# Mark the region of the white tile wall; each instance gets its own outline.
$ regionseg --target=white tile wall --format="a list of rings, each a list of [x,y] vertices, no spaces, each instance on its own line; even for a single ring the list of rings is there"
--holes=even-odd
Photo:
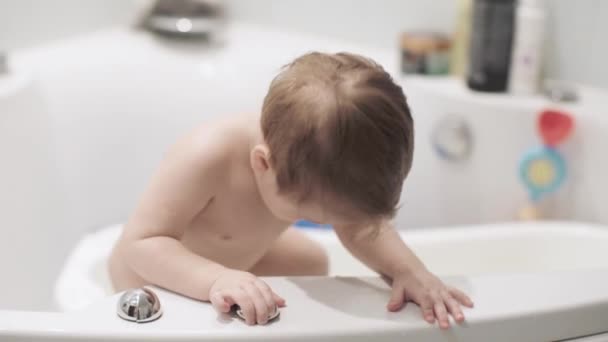
[[[0,0],[0,50],[20,48],[54,39],[70,36],[112,25],[125,24],[133,20],[137,1],[131,0]]]
[[[396,46],[398,32],[405,30],[432,30],[446,32],[450,32],[454,25],[456,4],[456,0],[333,0],[329,1],[325,0],[227,0],[231,16],[241,20],[263,25],[269,25],[281,27],[288,30],[303,31],[357,41],[378,46],[392,48]]]
[[[593,72],[588,78],[590,82],[600,85],[607,88],[608,86],[608,20],[606,20],[608,16],[608,1],[604,0],[596,0],[597,5],[596,12],[594,34],[592,41],[593,43],[591,60],[590,64]]]
[[[548,33],[546,57],[548,74],[564,79],[599,85],[603,87],[608,87],[608,69],[606,65],[608,58],[608,23],[605,19],[608,14],[608,0],[548,0]]]
[[[334,0],[330,1],[316,0],[227,0],[233,18],[262,25],[279,27],[286,30],[303,31],[346,39],[394,49],[398,33],[404,30],[435,30],[449,33],[454,24],[457,0]],[[551,77],[608,87],[608,69],[605,64],[608,59],[608,16],[608,0],[546,0],[547,4],[548,34],[546,54],[546,74]]]
[[[231,18],[261,25],[277,27],[283,30],[304,32],[335,37],[387,48],[395,48],[399,32],[406,30],[434,30],[448,33],[454,27],[456,0],[248,0],[221,0],[226,2]],[[546,0],[548,5],[548,22],[549,30],[546,54],[546,73],[551,77],[608,87],[608,38],[608,0]],[[0,50],[18,48],[107,26],[133,22],[135,8],[145,0],[0,0]]]

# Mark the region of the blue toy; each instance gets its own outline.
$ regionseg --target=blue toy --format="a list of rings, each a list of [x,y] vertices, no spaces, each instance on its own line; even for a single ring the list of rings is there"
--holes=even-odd
[[[552,193],[558,189],[563,183],[566,177],[566,162],[556,149],[542,145],[541,147],[536,147],[526,152],[520,163],[520,177],[522,181],[527,188],[532,202],[538,202],[544,195]]]
[[[565,113],[553,110],[546,110],[540,113],[538,121],[538,130],[543,142],[542,146],[533,147],[525,153],[520,162],[519,167],[519,175],[521,180],[527,189],[530,197],[530,204],[520,212],[520,219],[536,219],[541,217],[538,211],[537,204],[543,197],[554,192],[560,188],[565,181],[567,174],[567,169],[566,162],[556,147],[570,136],[574,126],[574,122],[571,116]]]
[[[294,223],[294,227],[302,229],[332,229],[332,225],[323,224],[319,224],[308,221],[302,220],[301,220]]]

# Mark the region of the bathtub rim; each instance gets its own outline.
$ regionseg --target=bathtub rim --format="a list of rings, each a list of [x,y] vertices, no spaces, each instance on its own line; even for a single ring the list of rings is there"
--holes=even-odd
[[[608,332],[608,315],[597,315],[608,310],[608,294],[604,289],[608,287],[608,272],[586,271],[577,271],[459,277],[448,277],[444,280],[449,283],[460,281],[470,282],[477,293],[476,308],[470,310],[464,309],[468,324],[464,327],[456,327],[453,333],[468,337],[481,336],[514,329],[531,329],[536,326],[545,326],[544,331],[520,332],[533,336],[558,340]],[[204,322],[193,325],[192,321],[184,323],[175,320],[176,310],[168,328],[142,324],[138,325],[122,321],[116,317],[114,310],[119,293],[105,298],[82,310],[64,313],[50,312],[27,312],[0,310],[0,321],[5,327],[0,327],[0,337],[87,339],[91,338],[100,339],[134,340],[148,338],[155,340],[169,339],[174,341],[215,340],[221,338],[228,340],[284,340],[286,336],[316,339],[333,337],[354,338],[365,336],[401,336],[405,333],[428,340],[439,337],[439,329],[435,326],[430,326],[420,317],[417,306],[409,305],[402,314],[403,320],[398,322],[355,318],[355,325],[341,314],[330,308],[325,312],[316,311],[315,316],[325,316],[324,320],[334,324],[321,324],[313,329],[305,325],[294,328],[293,319],[289,327],[269,330],[252,330],[240,325],[231,325],[234,329],[222,329],[209,320],[208,327]],[[211,306],[193,301],[161,289],[155,288],[165,306],[189,304],[191,311],[186,309],[188,315],[204,318],[215,316]],[[277,277],[264,279],[278,291],[289,292],[285,284],[292,279],[311,279],[320,283],[334,281],[327,277]],[[529,293],[514,300],[530,287],[539,288],[548,281],[560,284],[561,288],[548,287],[541,293]],[[291,294],[290,302],[296,301],[295,307],[302,303],[310,303],[310,297]],[[563,289],[586,289],[564,299]],[[352,277],[358,279],[382,282],[379,277]],[[93,315],[86,314],[93,305],[96,309]],[[506,285],[513,293],[503,292]],[[496,327],[497,321],[508,327]],[[290,319],[284,313],[281,320]],[[590,290],[585,284],[594,284]],[[554,300],[562,297],[562,302]]]
[[[459,242],[475,240],[481,242],[488,240],[496,241],[500,239],[518,237],[524,238],[528,235],[539,236],[582,237],[593,239],[599,238],[608,239],[608,226],[579,222],[557,221],[531,221],[525,222],[516,221],[485,224],[445,226],[429,228],[399,230],[400,234],[406,243],[418,246],[439,244],[447,240]],[[91,273],[98,265],[99,261],[108,257],[111,249],[107,246],[119,236],[123,224],[115,224],[100,229],[81,238],[66,260],[53,289],[53,299],[57,308],[62,311],[78,309],[84,306],[78,303],[78,297],[91,296],[99,297],[106,296],[106,287],[98,282]],[[326,229],[304,229],[307,235],[327,248],[340,243],[333,231]],[[74,288],[69,285],[75,283],[80,284],[78,288]],[[86,293],[78,292],[80,288],[88,289]],[[83,268],[91,272],[82,272]],[[84,303],[85,299],[79,300]]]

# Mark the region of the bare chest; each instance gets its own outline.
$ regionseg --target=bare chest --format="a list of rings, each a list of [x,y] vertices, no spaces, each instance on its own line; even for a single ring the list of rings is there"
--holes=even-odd
[[[253,266],[265,253],[278,236],[287,228],[287,224],[278,220],[270,213],[257,193],[256,189],[245,185],[241,185],[216,196],[212,201],[192,222],[182,239],[182,243],[192,251],[202,256],[231,268],[246,270]]]

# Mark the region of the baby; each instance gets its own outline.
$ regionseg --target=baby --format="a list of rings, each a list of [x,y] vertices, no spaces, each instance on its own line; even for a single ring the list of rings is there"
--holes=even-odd
[[[328,275],[328,258],[321,246],[290,225],[300,219],[333,225],[336,234],[347,249],[364,263],[392,281],[392,292],[386,308],[391,311],[400,310],[408,300],[420,305],[424,319],[443,328],[449,328],[449,313],[458,322],[465,320],[460,305],[472,307],[472,302],[463,292],[445,285],[429,271],[405,244],[389,222],[397,209],[403,184],[412,164],[414,140],[413,122],[403,91],[379,65],[364,57],[345,53],[331,54],[311,53],[300,57],[284,68],[272,82],[263,104],[261,116],[243,116],[199,127],[181,139],[170,149],[129,220],[110,257],[109,270],[116,291],[151,283],[201,301],[210,301],[218,312],[229,312],[233,305],[239,305],[248,324],[265,324],[275,309],[287,303],[258,277],[269,276]]]

